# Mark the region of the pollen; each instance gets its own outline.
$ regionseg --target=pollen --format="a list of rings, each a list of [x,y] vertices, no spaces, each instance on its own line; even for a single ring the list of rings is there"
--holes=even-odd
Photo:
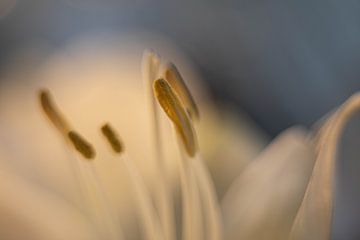
[[[121,153],[123,150],[123,146],[118,136],[108,122],[101,127],[101,130],[103,134],[106,138],[110,144],[114,152],[119,153]]]
[[[159,79],[154,82],[153,89],[154,93],[160,105],[166,114],[174,124],[177,132],[181,139],[184,145],[186,151],[190,157],[194,156],[197,150],[196,139],[191,120],[188,116],[182,104],[172,89],[168,82],[163,79]]]
[[[192,119],[198,120],[200,116],[198,108],[195,102],[193,97],[190,92],[183,79],[183,78],[177,68],[173,63],[168,63],[165,68],[165,70],[164,75],[166,80],[172,88],[177,94],[181,101],[184,105],[188,113]]]

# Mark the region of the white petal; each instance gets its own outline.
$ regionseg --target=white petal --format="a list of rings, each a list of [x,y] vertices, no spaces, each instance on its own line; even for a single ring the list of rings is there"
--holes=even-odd
[[[213,109],[210,105],[201,105],[201,119],[197,131],[199,139],[200,149],[204,160],[205,160],[215,184],[217,193],[220,199],[222,198],[232,183],[249,162],[259,155],[269,142],[268,137],[248,116],[244,113],[239,113],[239,110],[223,106],[218,110]]]
[[[360,107],[360,95],[358,94],[352,97],[329,118],[320,131],[317,140],[318,140],[317,149],[318,152],[316,161],[310,181],[305,196],[298,213],[292,229],[290,239],[303,240],[323,240],[330,239],[332,214],[333,208],[334,180],[335,161],[338,142],[341,136],[344,126],[349,119]]]
[[[288,235],[297,212],[303,198],[306,187],[313,168],[315,156],[312,143],[308,139],[306,131],[298,128],[291,128],[281,135],[255,160],[248,166],[233,184],[222,203],[225,225],[225,239],[233,240],[262,239],[286,239]]]
[[[68,239],[87,240],[96,239],[96,235],[94,228],[88,220],[83,216],[79,210],[73,207],[67,202],[57,196],[14,174],[2,163],[0,175],[0,210],[1,214],[0,223],[0,235],[2,239],[17,239],[40,240],[57,240]]]

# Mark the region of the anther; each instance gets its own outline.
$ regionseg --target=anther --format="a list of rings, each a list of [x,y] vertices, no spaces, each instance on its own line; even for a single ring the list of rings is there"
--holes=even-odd
[[[81,153],[86,159],[93,159],[95,156],[95,151],[91,144],[87,142],[84,138],[74,131],[70,131],[69,133],[68,131],[68,136],[73,145],[77,151]]]
[[[106,138],[110,144],[115,153],[121,153],[123,150],[123,146],[118,136],[108,122],[101,127],[101,130],[103,134]]]
[[[194,99],[184,81],[180,73],[176,67],[173,63],[168,63],[165,68],[165,73],[164,71],[165,79],[176,93],[179,97],[181,101],[184,105],[188,113],[192,119],[194,119],[198,120],[199,118],[199,111]]]
[[[70,129],[69,125],[66,121],[61,115],[52,99],[50,92],[47,90],[43,89],[39,91],[39,95],[41,106],[44,112],[48,118],[53,124],[56,128],[58,128],[61,132],[66,134],[69,130]]]
[[[176,130],[180,137],[182,141],[189,156],[193,157],[197,150],[197,146],[195,134],[192,126],[191,121],[177,96],[173,91],[170,85],[163,79],[159,79],[154,82],[153,89],[156,97],[160,105],[164,111],[173,123],[175,126]]]

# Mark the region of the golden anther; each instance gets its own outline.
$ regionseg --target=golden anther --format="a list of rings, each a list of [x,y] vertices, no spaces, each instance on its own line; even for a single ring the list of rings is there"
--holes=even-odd
[[[173,63],[168,63],[165,69],[165,79],[176,93],[185,107],[188,113],[192,119],[194,119],[198,120],[199,118],[199,111],[197,106],[194,100],[180,73],[176,67]]]
[[[81,153],[86,159],[93,159],[95,156],[95,151],[91,144],[87,142],[84,138],[74,131],[70,131],[69,133],[68,131],[68,136],[73,145],[77,151]]]
[[[176,130],[180,137],[182,141],[189,156],[193,157],[197,150],[197,146],[195,134],[192,126],[191,121],[177,96],[174,93],[170,85],[163,79],[159,79],[154,82],[153,89],[156,97],[160,105],[175,126]]]
[[[123,145],[122,145],[120,140],[119,140],[118,136],[111,126],[107,123],[101,127],[101,130],[104,136],[106,137],[112,148],[116,153],[121,153],[123,150]]]
[[[61,115],[60,111],[58,111],[56,106],[52,99],[50,92],[47,90],[43,89],[39,91],[39,95],[41,106],[44,112],[48,118],[56,128],[65,134],[69,131],[70,128],[68,123],[66,121]]]

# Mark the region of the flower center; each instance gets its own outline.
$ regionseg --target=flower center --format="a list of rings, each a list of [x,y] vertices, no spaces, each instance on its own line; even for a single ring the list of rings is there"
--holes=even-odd
[[[220,240],[222,235],[220,212],[213,184],[199,153],[193,122],[199,119],[199,112],[194,100],[175,65],[171,63],[164,64],[164,74],[160,74],[161,59],[154,52],[147,52],[144,56],[143,70],[147,101],[150,111],[153,129],[153,140],[157,170],[156,186],[154,188],[154,200],[151,196],[144,180],[133,162],[127,155],[122,142],[113,128],[107,123],[101,127],[101,131],[117,157],[129,174],[134,193],[134,198],[138,208],[138,214],[142,222],[143,234],[147,239],[156,240],[173,240],[177,239],[175,219],[174,201],[169,184],[167,173],[163,159],[161,139],[161,128],[158,116],[159,106],[163,110],[172,123],[179,141],[179,151],[181,158],[179,162],[179,172],[180,188],[182,197],[181,202],[182,221],[180,234],[183,240],[197,240],[201,239]],[[110,239],[115,240],[124,239],[122,230],[119,226],[117,218],[109,208],[109,200],[92,161],[83,161],[79,159],[71,162],[82,186],[84,200],[88,205],[95,222],[100,228],[99,233],[101,239]],[[84,158],[90,160],[95,159],[95,148],[68,123],[58,109],[48,90],[41,90],[39,94],[42,110],[50,121],[60,132],[68,143]]]

